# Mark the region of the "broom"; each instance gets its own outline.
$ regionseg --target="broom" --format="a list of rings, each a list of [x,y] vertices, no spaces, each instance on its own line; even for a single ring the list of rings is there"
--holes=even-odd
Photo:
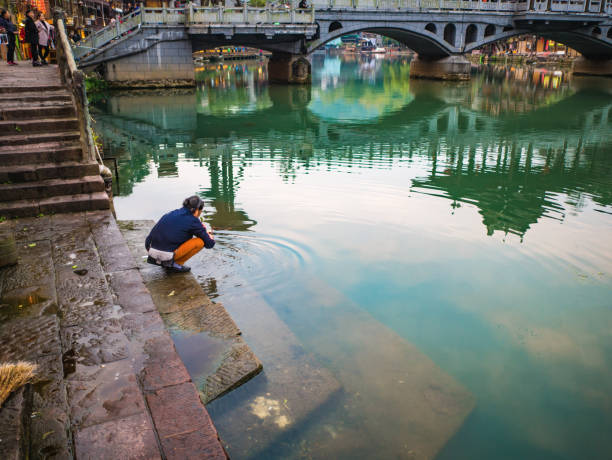
[[[16,363],[5,363],[0,365],[0,407],[11,393],[27,383],[34,377],[37,365],[25,361],[21,361]]]

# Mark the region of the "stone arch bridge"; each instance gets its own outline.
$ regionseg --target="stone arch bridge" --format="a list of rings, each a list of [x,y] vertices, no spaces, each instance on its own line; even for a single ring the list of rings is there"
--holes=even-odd
[[[462,55],[488,44],[522,34],[534,34],[563,43],[579,51],[584,56],[576,63],[575,73],[612,76],[612,0],[516,0],[512,1],[458,0],[314,0],[308,9],[288,8],[216,7],[197,7],[192,4],[186,9],[168,9],[142,8],[138,13],[127,16],[120,22],[94,33],[73,50],[81,68],[100,68],[109,81],[170,80],[194,81],[192,55],[194,51],[222,46],[248,46],[273,52],[269,64],[270,78],[277,81],[303,83],[310,80],[310,65],[306,56],[326,43],[343,35],[363,31],[372,32],[395,39],[417,52],[418,56],[411,64],[411,76],[444,79],[469,79],[470,64]]]

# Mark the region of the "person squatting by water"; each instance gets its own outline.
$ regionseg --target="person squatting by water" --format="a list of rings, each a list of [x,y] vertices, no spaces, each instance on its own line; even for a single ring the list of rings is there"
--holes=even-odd
[[[161,266],[170,271],[181,272],[188,272],[191,268],[184,265],[186,261],[195,255],[204,247],[211,249],[215,244],[214,236],[208,232],[203,222],[199,220],[204,204],[203,200],[195,195],[183,200],[183,207],[167,213],[154,226],[145,240],[145,244],[148,254],[147,262],[152,264]]]
[[[18,65],[14,61],[14,57],[16,41],[15,38],[15,33],[17,29],[16,25],[11,22],[11,18],[9,12],[5,9],[0,9],[0,33],[6,34],[8,39],[7,48],[7,65]]]
[[[39,62],[39,47],[38,49],[39,37],[38,30],[34,20],[35,12],[30,9],[25,12],[27,17],[25,23],[25,41],[30,44],[31,51],[32,57],[32,66],[39,66],[44,65]],[[45,65],[47,64],[45,60]]]

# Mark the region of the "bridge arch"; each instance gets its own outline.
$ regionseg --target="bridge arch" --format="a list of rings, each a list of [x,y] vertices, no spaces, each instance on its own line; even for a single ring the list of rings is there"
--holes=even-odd
[[[455,46],[457,30],[456,32],[456,26],[452,23],[448,23],[444,28],[444,40],[452,46],[454,47]]]
[[[476,25],[472,24],[471,24],[466,28],[465,37],[465,44],[467,45],[476,42],[478,37],[478,29]]]
[[[585,28],[581,30],[557,31],[559,30],[543,31],[536,33],[537,36],[563,44],[577,51],[587,58],[609,58],[611,52],[610,48],[610,44],[607,39],[612,38],[611,27],[606,36],[598,26],[594,28]],[[502,31],[488,36],[485,34],[483,38],[472,43],[466,43],[463,52],[467,53],[493,43],[505,40],[515,36],[534,33],[526,30],[509,28],[504,28]]]
[[[306,54],[310,54],[327,43],[342,36],[362,32],[373,33],[393,39],[407,46],[420,55],[424,55],[433,58],[440,58],[449,56],[460,51],[453,45],[444,41],[438,33],[438,26],[434,23],[416,23],[400,24],[396,27],[389,27],[389,22],[352,23],[340,23],[341,28],[332,30],[333,22],[328,25],[324,23],[320,26],[321,34],[319,38],[306,44]],[[329,30],[325,34],[323,30]]]
[[[496,26],[492,24],[488,24],[485,28],[484,35],[484,37],[487,37],[495,35],[496,31]]]
[[[330,32],[330,33],[343,28],[341,23],[338,21],[334,21],[329,25],[328,32]]]

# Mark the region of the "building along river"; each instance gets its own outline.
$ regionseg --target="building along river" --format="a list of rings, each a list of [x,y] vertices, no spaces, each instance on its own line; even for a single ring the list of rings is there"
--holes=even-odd
[[[563,459],[612,457],[612,165],[612,81],[577,77],[550,68],[482,67],[466,83],[409,80],[409,63],[405,58],[314,55],[312,86],[269,86],[264,62],[212,64],[199,69],[197,90],[113,93],[97,102],[94,115],[108,155],[118,158],[120,178],[114,194],[118,219],[157,219],[195,191],[206,199],[206,218],[217,231],[217,247],[194,258],[193,271],[212,298],[223,303],[264,365],[264,372],[238,389],[207,405],[231,458],[316,458]],[[178,348],[196,383],[203,356],[187,324],[172,331]],[[338,382],[310,398],[305,383],[326,373]]]

